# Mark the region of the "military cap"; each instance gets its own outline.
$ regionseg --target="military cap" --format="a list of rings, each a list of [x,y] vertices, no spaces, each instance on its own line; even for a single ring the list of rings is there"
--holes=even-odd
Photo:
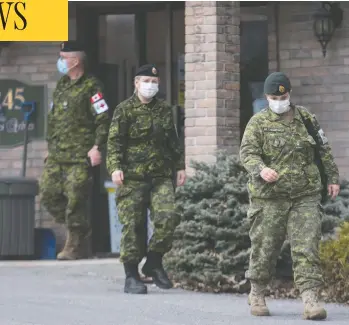
[[[159,77],[159,72],[156,66],[152,64],[148,64],[141,66],[137,71],[135,76],[142,76],[155,77]]]
[[[264,93],[269,95],[280,96],[284,95],[285,93],[290,92],[291,88],[291,84],[289,79],[284,73],[280,72],[274,72],[269,75],[266,79],[264,85]]]
[[[61,52],[80,52],[84,51],[84,50],[81,44],[76,41],[66,41],[61,43]]]

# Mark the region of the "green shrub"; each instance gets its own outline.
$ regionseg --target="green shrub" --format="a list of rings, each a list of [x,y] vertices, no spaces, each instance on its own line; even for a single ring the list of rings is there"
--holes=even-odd
[[[333,229],[341,225],[342,221],[349,221],[349,183],[346,179],[340,183],[340,192],[338,196],[334,201],[329,199],[324,205],[324,209],[325,215],[322,224],[322,230],[323,234],[329,235],[333,233]]]
[[[328,301],[344,303],[349,303],[349,222],[344,222],[339,229],[338,238],[325,241],[320,244],[320,255],[324,272],[324,279],[326,284],[325,295]]]
[[[181,283],[183,287],[202,290],[219,291],[239,290],[245,284],[244,273],[248,264],[250,241],[248,235],[248,226],[246,216],[248,206],[247,181],[247,175],[245,171],[235,158],[220,152],[217,157],[217,164],[211,165],[193,161],[192,166],[196,171],[195,175],[188,179],[186,186],[179,188],[177,193],[178,211],[182,217],[180,225],[176,229],[173,249],[166,256],[165,263],[174,280]]]

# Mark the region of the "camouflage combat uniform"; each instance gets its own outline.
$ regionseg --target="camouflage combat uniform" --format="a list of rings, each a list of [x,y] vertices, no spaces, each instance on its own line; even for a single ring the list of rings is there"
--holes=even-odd
[[[247,215],[251,222],[250,237],[252,243],[249,268],[246,274],[247,278],[259,284],[267,284],[273,275],[281,247],[287,234],[291,247],[295,283],[301,293],[322,286],[323,280],[320,265],[318,247],[321,236],[321,221],[323,213],[320,203],[321,182],[318,168],[314,162],[314,155],[315,141],[308,133],[299,112],[306,118],[311,120],[318,132],[318,136],[321,144],[320,154],[328,180],[328,184],[339,184],[339,178],[338,169],[334,161],[329,144],[320,127],[314,115],[304,108],[297,105],[293,121],[287,121],[273,112],[268,108],[252,117],[247,126],[241,143],[240,154],[241,161],[249,174],[248,190],[250,197],[250,207]],[[266,166],[278,172],[279,178],[276,182],[268,183],[261,178],[260,173]]]
[[[146,236],[145,220],[147,208],[150,207],[152,222],[154,226],[154,232],[149,244],[149,250],[163,254],[170,250],[174,231],[179,221],[174,209],[175,200],[174,193],[173,174],[175,170],[184,170],[184,156],[179,144],[174,127],[171,107],[163,101],[155,98],[148,104],[142,104],[135,94],[129,99],[120,104],[116,109],[111,123],[107,147],[107,167],[110,174],[117,170],[122,170],[124,174],[124,182],[117,190],[117,204],[119,220],[123,224],[120,259],[124,263],[132,262],[139,263],[146,254],[145,240]]]
[[[97,114],[91,102],[91,97],[102,92],[100,83],[95,77],[85,75],[80,78],[72,81],[68,76],[63,76],[59,81],[53,95],[53,100],[48,115],[48,132],[47,136],[48,146],[48,156],[40,182],[41,202],[58,223],[65,223],[69,230],[66,246],[73,243],[77,244],[90,230],[87,208],[87,202],[92,181],[91,168],[88,162],[88,151],[95,145],[101,146],[106,143],[108,132],[109,122],[108,111]],[[78,255],[75,251],[72,255]]]

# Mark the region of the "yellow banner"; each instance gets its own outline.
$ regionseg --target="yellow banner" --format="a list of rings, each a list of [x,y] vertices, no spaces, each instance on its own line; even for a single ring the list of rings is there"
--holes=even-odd
[[[68,0],[27,0],[13,1],[0,1],[0,41],[64,41],[68,40]]]

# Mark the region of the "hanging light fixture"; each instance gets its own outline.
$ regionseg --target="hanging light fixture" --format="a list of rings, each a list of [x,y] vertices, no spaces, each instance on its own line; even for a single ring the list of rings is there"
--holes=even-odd
[[[316,11],[313,16],[314,22],[313,26],[314,34],[317,39],[320,43],[322,48],[323,56],[326,57],[326,51],[328,43],[330,42],[335,31],[341,25],[343,18],[343,10],[340,8],[339,3],[322,2],[322,7]]]

